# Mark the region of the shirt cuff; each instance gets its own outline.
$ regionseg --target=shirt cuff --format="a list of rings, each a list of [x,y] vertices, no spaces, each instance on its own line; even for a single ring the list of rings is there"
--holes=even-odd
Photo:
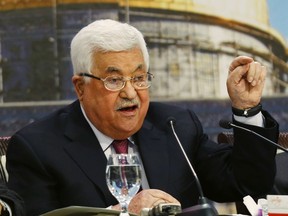
[[[263,117],[262,112],[259,112],[259,113],[255,115],[250,117],[240,116],[233,115],[235,120],[242,123],[249,125],[257,126],[260,127],[264,127],[265,124],[264,119],[264,115]]]
[[[4,211],[5,213],[5,211],[9,213],[9,216],[12,216],[12,212],[10,207],[7,203],[0,199],[0,203],[2,206],[2,213]]]

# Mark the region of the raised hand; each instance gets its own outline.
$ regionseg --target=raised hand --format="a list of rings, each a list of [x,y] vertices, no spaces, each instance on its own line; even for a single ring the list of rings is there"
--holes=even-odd
[[[238,109],[245,109],[257,106],[260,102],[264,85],[266,74],[266,68],[258,62],[253,61],[253,59],[249,57],[243,56],[239,56],[233,60],[233,61],[230,65],[229,69],[229,73],[226,84],[228,93],[231,100],[232,106]]]

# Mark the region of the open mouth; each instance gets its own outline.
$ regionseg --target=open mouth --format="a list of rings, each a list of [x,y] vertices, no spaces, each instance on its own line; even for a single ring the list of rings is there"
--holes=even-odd
[[[133,105],[135,106],[125,107],[118,109],[118,111],[133,111],[139,107],[137,105]]]

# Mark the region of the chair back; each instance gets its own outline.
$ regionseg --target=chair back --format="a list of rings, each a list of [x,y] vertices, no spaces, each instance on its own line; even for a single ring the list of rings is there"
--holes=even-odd
[[[7,183],[8,178],[8,174],[6,168],[6,153],[7,149],[10,139],[10,137],[6,137],[8,136],[4,137],[0,137],[0,181]]]

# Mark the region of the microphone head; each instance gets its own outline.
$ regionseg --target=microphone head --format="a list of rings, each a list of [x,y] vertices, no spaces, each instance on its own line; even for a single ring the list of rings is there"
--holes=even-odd
[[[170,116],[166,119],[167,124],[170,125],[171,125],[171,121],[174,126],[176,123],[176,119],[174,117]]]
[[[231,129],[232,127],[231,123],[232,124],[231,122],[227,120],[221,119],[219,122],[219,126],[226,129]]]

